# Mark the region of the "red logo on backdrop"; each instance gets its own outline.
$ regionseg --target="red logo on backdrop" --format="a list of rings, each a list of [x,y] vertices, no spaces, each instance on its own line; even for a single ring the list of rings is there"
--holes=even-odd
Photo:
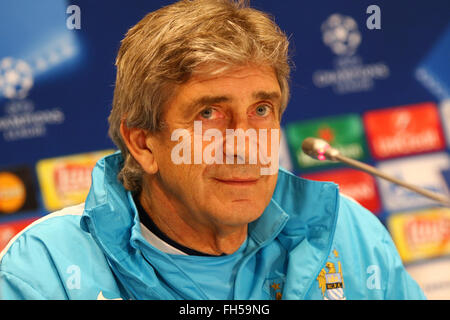
[[[435,219],[424,217],[419,217],[416,219],[414,219],[408,222],[405,226],[406,239],[410,247],[413,249],[419,246],[427,245],[432,244],[447,244],[450,240],[450,219],[446,217],[443,217],[439,219]]]
[[[374,158],[379,159],[383,159],[400,156],[440,150],[445,149],[445,141],[439,115],[438,109],[434,103],[429,102],[389,109],[377,110],[367,112],[363,118],[367,134],[370,149]]]
[[[23,229],[37,219],[27,219],[25,220],[20,220],[8,223],[4,223],[0,224],[0,252],[4,248],[13,237]]]
[[[374,178],[370,175],[364,172],[352,169],[339,169],[337,170],[333,170],[321,172],[302,175],[303,178],[319,181],[330,181],[339,185],[340,192],[354,199],[368,210],[375,214],[377,214],[381,209],[379,197]]]

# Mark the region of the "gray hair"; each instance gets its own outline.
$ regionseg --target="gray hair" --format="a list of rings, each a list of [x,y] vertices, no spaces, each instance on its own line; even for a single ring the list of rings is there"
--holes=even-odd
[[[122,121],[130,128],[138,128],[154,132],[162,129],[163,125],[161,119],[163,108],[176,86],[184,83],[199,72],[201,65],[221,65],[219,69],[207,71],[212,75],[224,72],[231,67],[253,63],[271,66],[275,71],[282,93],[281,114],[285,109],[289,99],[289,84],[290,64],[288,53],[289,42],[286,36],[268,14],[248,7],[248,1],[218,0],[182,0],[150,13],[129,30],[122,41],[116,61],[117,73],[112,110],[109,119],[109,135],[121,151],[124,159],[124,164],[118,177],[126,189],[140,193],[144,171],[129,152],[120,133],[120,126]]]

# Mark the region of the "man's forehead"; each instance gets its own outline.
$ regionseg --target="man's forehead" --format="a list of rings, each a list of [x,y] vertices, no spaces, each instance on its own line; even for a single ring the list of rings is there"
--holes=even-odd
[[[177,104],[176,109],[184,115],[187,116],[198,109],[205,106],[223,103],[233,103],[239,101],[248,101],[248,103],[255,103],[262,100],[270,101],[275,106],[280,107],[282,98],[281,89],[277,78],[273,68],[266,66],[252,66],[241,66],[233,67],[222,73],[213,75],[201,72],[195,75],[185,83],[178,86],[175,91],[172,102]]]

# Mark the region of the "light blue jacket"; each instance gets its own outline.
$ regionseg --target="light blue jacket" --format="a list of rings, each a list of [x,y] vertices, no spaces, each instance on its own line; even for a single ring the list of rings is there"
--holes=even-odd
[[[231,285],[234,299],[424,299],[424,293],[405,270],[388,232],[375,216],[353,201],[340,195],[335,184],[304,180],[281,169],[272,200],[261,217],[250,225],[244,254],[239,261]],[[178,268],[171,255],[158,250],[147,242],[142,234],[138,216],[132,197],[117,180],[117,173],[123,162],[120,152],[101,159],[94,169],[92,186],[85,203],[50,214],[35,222],[10,242],[0,255],[0,299],[209,299],[194,276],[189,276]],[[196,276],[221,277],[220,263]],[[192,259],[221,259],[227,257],[192,257]]]

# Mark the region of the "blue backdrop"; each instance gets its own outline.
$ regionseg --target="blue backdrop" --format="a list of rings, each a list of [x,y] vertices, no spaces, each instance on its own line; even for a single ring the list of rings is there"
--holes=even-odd
[[[315,133],[349,150],[352,145],[355,157],[433,190],[447,194],[449,171],[447,123],[450,119],[450,4],[447,0],[373,1],[322,0],[312,1],[294,1],[252,0],[252,6],[272,14],[279,25],[290,36],[292,59],[295,65],[291,80],[292,98],[282,121],[286,143],[281,163],[299,175],[318,174],[326,177],[342,166],[303,163],[298,152],[298,139]],[[70,197],[55,204],[55,197],[62,197],[61,192],[48,196],[55,206],[49,205],[45,198],[47,179],[69,184],[69,188],[83,187],[83,160],[74,160],[61,171],[43,165],[41,174],[38,164],[45,160],[115,148],[107,136],[107,118],[111,107],[115,77],[114,61],[122,38],[128,29],[148,13],[172,2],[159,0],[96,1],[10,0],[0,2],[0,172],[0,225],[42,216],[56,207],[70,204]],[[396,193],[374,180],[375,192],[367,205],[393,233],[397,228],[390,225],[390,216],[409,211],[411,217],[435,205],[426,201],[410,202],[416,195]],[[391,152],[380,156],[374,144],[385,128],[386,132],[398,130],[411,139],[405,142],[407,153],[396,152],[396,147],[389,147]],[[24,183],[25,196],[19,197],[14,179],[1,173],[12,173]],[[450,251],[448,247],[444,251],[432,252],[411,261],[446,256]],[[365,178],[343,171],[341,177],[345,183]],[[408,111],[390,122],[389,114],[397,110]],[[439,223],[449,221],[448,212],[439,214]],[[379,15],[366,11],[370,5],[377,5]],[[376,118],[374,111],[386,111],[386,118]],[[422,167],[427,177],[411,176],[411,171],[418,174]],[[367,129],[370,121],[377,121],[379,128]],[[393,238],[402,237],[409,237],[404,228]],[[447,225],[443,231],[445,239],[450,238]],[[371,23],[379,23],[379,29],[370,29]],[[438,115],[438,121],[432,121],[434,112]],[[435,221],[427,216],[425,211],[424,220]],[[388,142],[395,138],[386,136]]]

